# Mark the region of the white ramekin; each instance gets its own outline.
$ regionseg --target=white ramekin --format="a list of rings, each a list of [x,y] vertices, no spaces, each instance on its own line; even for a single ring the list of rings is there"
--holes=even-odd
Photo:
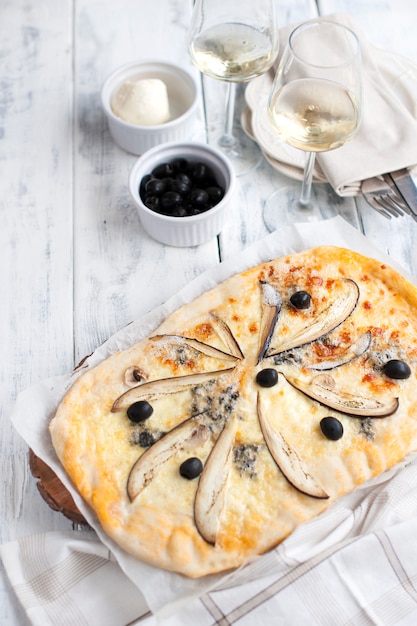
[[[151,148],[162,143],[187,140],[191,139],[195,131],[195,126],[199,101],[199,95],[197,83],[192,74],[180,67],[173,64],[157,61],[146,61],[127,64],[116,70],[105,80],[101,92],[101,100],[103,109],[106,115],[110,132],[117,145],[129,153],[140,155]],[[149,126],[141,126],[126,122],[116,115],[111,108],[111,100],[116,90],[126,81],[133,78],[157,78],[163,81],[167,88],[169,104],[173,117],[167,122],[159,125]]]
[[[129,192],[137,208],[141,224],[151,237],[160,242],[168,245],[180,247],[192,246],[207,242],[214,238],[219,233],[226,222],[235,193],[236,183],[236,177],[233,167],[225,155],[218,150],[206,144],[198,142],[169,142],[150,149],[137,160],[130,173],[129,180]],[[194,216],[178,217],[163,215],[152,210],[145,206],[140,196],[139,189],[142,178],[153,170],[156,166],[180,157],[184,158],[192,162],[203,162],[211,167],[219,184],[225,188],[225,195],[219,203],[207,211]]]

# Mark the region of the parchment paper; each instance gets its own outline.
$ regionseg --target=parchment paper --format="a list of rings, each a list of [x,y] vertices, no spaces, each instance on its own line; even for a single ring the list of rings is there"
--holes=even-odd
[[[392,266],[416,285],[415,280],[392,259],[370,244],[363,236],[340,217],[326,221],[326,227],[320,222],[290,226],[268,236],[235,257],[207,271],[155,310],[122,329],[97,349],[77,371],[64,376],[47,379],[23,392],[18,396],[12,416],[13,425],[30,448],[51,467],[73,496],[78,507],[105,546],[109,548],[122,569],[142,593],[152,612],[166,615],[174,612],[187,600],[215,588],[228,588],[276,572],[278,565],[274,551],[253,560],[241,568],[232,572],[210,576],[195,580],[162,570],[139,561],[121,550],[102,530],[95,514],[81,499],[63,470],[54,452],[47,427],[60,401],[78,376],[116,351],[126,348],[148,336],[173,311],[233,274],[255,265],[283,255],[296,252],[319,245],[335,245],[348,248],[377,259]],[[380,476],[333,503],[327,511],[314,520],[301,525],[283,544],[289,562],[300,562],[316,554],[336,541],[340,541],[360,529],[353,527],[351,511],[370,491],[388,480],[414,459],[414,454]]]

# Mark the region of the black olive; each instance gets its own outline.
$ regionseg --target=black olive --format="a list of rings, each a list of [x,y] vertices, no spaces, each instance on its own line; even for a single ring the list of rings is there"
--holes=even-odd
[[[142,179],[140,183],[139,189],[139,193],[142,199],[145,193],[145,189],[146,185],[151,178],[152,178],[151,174],[146,174]]]
[[[185,207],[180,205],[181,206],[175,207],[175,208],[170,214],[170,215],[178,217],[185,217],[188,215],[187,211]]]
[[[293,306],[298,309],[306,309],[310,307],[311,301],[311,295],[304,291],[297,291],[290,297],[290,301]]]
[[[180,158],[173,159],[171,163],[173,167],[177,170],[181,172],[186,170],[188,166],[188,161],[184,158],[178,157]]]
[[[156,178],[152,178],[146,183],[145,188],[146,194],[155,195],[160,195],[165,191],[166,187],[165,181],[161,179]]]
[[[173,181],[172,190],[175,191],[183,196],[183,197],[189,194],[191,190],[191,183],[186,182],[181,180],[176,179]]]
[[[173,183],[172,189],[177,192],[184,196],[185,195],[189,194],[192,188],[192,182],[188,175],[182,173],[178,174]]]
[[[260,386],[265,387],[272,387],[278,383],[278,374],[276,370],[272,368],[265,368],[258,372],[256,377],[256,381]]]
[[[198,188],[192,190],[189,197],[189,200],[192,206],[199,207],[203,207],[208,202],[209,198],[209,197],[206,191]]]
[[[160,199],[158,196],[154,195],[146,195],[144,199],[144,204],[149,208],[154,211],[155,211],[159,212],[160,208]]]
[[[184,172],[177,173],[176,180],[179,181],[186,183],[191,187],[192,183],[192,180],[189,175]]]
[[[213,175],[209,167],[205,164],[201,162],[194,163],[192,170],[192,176],[193,180],[197,183],[206,181],[210,177]]]
[[[152,415],[153,411],[153,407],[146,401],[142,400],[134,403],[128,407],[127,411],[127,415],[130,420],[131,421],[136,423],[144,421]]]
[[[341,422],[337,418],[329,416],[324,418],[320,422],[320,427],[322,432],[324,436],[333,441],[340,439],[343,435],[344,430]]]
[[[211,186],[206,188],[206,191],[209,197],[212,202],[217,203],[223,198],[224,194],[224,189],[219,186]]]
[[[176,183],[176,179],[173,177],[166,177],[162,179],[160,179],[164,182],[166,191],[176,191],[175,187]]]
[[[173,191],[169,191],[164,193],[161,197],[160,202],[163,209],[171,212],[175,208],[183,203],[183,199],[179,193]]]
[[[389,378],[396,379],[405,379],[409,378],[411,374],[411,370],[408,364],[400,360],[394,359],[387,362],[384,366],[384,372]]]
[[[187,210],[188,217],[189,216],[198,215],[203,212],[203,208],[196,207],[192,207],[190,206]]]
[[[191,480],[195,478],[200,475],[203,469],[203,465],[200,459],[196,457],[191,457],[182,463],[179,469],[180,475],[187,479]]]
[[[162,163],[154,168],[152,171],[152,175],[158,178],[164,178],[172,176],[175,174],[175,167],[170,163]]]

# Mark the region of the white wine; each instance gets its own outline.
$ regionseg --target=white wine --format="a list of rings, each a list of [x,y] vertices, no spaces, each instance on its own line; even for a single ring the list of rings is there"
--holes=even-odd
[[[190,54],[195,64],[201,72],[215,79],[236,82],[243,82],[261,74],[269,68],[274,59],[274,52],[270,38],[264,33],[248,25],[237,23],[218,24],[204,31],[190,43]]]
[[[353,97],[346,88],[339,84],[327,80],[306,78],[292,81],[272,96],[268,109],[271,122],[275,130],[286,143],[306,151],[325,151],[334,149],[346,143],[356,131],[359,123],[359,109]]]

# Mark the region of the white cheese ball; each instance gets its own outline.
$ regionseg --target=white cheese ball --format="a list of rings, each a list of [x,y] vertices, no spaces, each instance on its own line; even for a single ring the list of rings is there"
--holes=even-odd
[[[170,119],[170,112],[167,89],[165,83],[159,79],[140,79],[138,80],[129,80],[122,84],[112,98],[111,106],[114,113],[116,115],[126,122],[143,126],[150,126],[162,124],[166,122]]]

